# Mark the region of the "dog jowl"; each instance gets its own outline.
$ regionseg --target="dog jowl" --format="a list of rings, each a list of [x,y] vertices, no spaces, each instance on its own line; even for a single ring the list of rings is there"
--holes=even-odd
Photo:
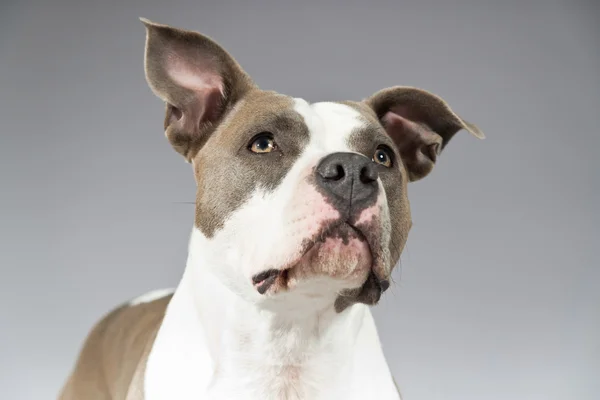
[[[197,187],[194,221],[187,264],[181,281],[172,298],[137,301],[112,312],[91,331],[75,370],[63,390],[62,399],[186,399],[190,398],[289,399],[398,399],[367,305],[375,305],[389,286],[394,266],[398,263],[412,224],[408,195],[409,184],[428,175],[453,136],[462,129],[482,139],[482,131],[456,114],[443,99],[424,90],[406,86],[387,87],[360,101],[333,101],[313,103],[259,88],[232,56],[214,41],[204,35],[143,20],[146,28],[145,73],[150,88],[167,105],[163,128],[170,144],[192,167]]]

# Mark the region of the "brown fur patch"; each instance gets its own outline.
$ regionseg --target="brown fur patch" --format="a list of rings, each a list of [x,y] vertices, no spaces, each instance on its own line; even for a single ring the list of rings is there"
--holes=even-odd
[[[256,90],[248,93],[216,131],[198,151],[193,161],[197,187],[195,224],[207,237],[211,237],[223,224],[226,219],[258,188],[268,191],[274,190],[286,175],[309,141],[309,133],[302,116],[293,109],[293,100],[289,97],[272,92]],[[278,149],[270,153],[256,154],[249,151],[247,147],[253,138],[264,131],[272,134]]]
[[[144,367],[147,355],[146,351],[152,343],[164,316],[166,308],[172,296],[170,295],[153,301],[132,306],[127,305],[116,308],[95,325],[87,337],[79,356],[74,369],[60,393],[59,400],[125,400],[132,380],[138,366]]]

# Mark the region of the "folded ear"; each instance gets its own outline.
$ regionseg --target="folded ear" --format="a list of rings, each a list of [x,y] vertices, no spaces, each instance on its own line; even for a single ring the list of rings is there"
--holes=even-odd
[[[364,101],[373,109],[379,120],[397,146],[409,175],[410,181],[416,181],[426,176],[433,168],[438,156],[453,136],[459,131],[464,129],[480,139],[484,139],[484,134],[474,125],[464,120],[454,113],[446,102],[438,96],[423,90],[411,87],[393,87],[379,91]]]
[[[146,80],[153,92],[167,104],[164,126],[166,135],[173,147],[189,161],[197,150],[222,119],[228,110],[249,90],[254,87],[252,81],[235,60],[220,46],[209,38],[196,32],[182,30],[155,23],[145,19],[140,19],[146,26],[145,69]]]

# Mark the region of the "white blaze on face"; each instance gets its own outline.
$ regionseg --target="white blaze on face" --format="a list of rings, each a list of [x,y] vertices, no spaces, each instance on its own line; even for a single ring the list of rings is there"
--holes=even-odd
[[[222,229],[209,239],[196,230],[192,238],[190,251],[201,252],[205,263],[230,284],[239,294],[247,294],[251,300],[260,298],[249,283],[253,276],[268,269],[280,269],[297,264],[305,253],[308,245],[327,223],[340,217],[339,213],[316,189],[312,179],[315,167],[327,155],[339,152],[356,152],[350,148],[350,136],[366,124],[358,111],[343,104],[323,102],[311,105],[301,99],[294,99],[294,110],[302,116],[309,130],[310,140],[286,176],[275,190],[267,191],[257,188],[247,201],[229,217]],[[336,291],[362,284],[368,273],[367,269],[359,274],[340,274],[330,286]],[[339,260],[357,264],[364,261],[345,258],[332,248],[331,254],[335,257],[339,255]],[[352,252],[364,251],[365,244],[352,243],[347,249]],[[323,269],[327,269],[325,276],[334,277],[332,263],[324,263]],[[335,244],[330,240],[315,260],[323,260],[324,251]],[[315,268],[315,276],[325,271]]]
[[[310,141],[307,147],[307,153],[315,152],[324,155],[337,152],[354,152],[349,145],[349,139],[354,131],[361,128],[365,124],[358,112],[349,106],[337,103],[325,102],[316,103],[311,105],[301,99],[295,99],[295,105],[294,109],[303,117],[310,133]]]

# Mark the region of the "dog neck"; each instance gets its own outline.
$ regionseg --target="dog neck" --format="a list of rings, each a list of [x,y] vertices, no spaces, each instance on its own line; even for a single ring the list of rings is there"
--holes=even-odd
[[[270,310],[248,301],[206,267],[210,259],[202,248],[191,245],[186,270],[169,306],[149,359],[145,382],[146,393],[153,393],[149,400],[161,395],[174,397],[180,393],[187,399],[192,394],[217,399],[225,398],[270,399],[338,398],[341,390],[348,400],[369,387],[354,387],[355,377],[377,373],[377,389],[393,390],[390,374],[384,359],[371,314],[366,306],[357,304],[340,313],[335,312],[332,295],[330,305],[320,301],[321,307],[292,310]]]
[[[294,306],[293,302],[287,303],[279,309],[266,309],[236,293],[236,287],[223,284],[223,278],[214,274],[214,269],[208,268],[202,249],[190,245],[188,262],[180,290],[189,292],[195,314],[189,317],[197,319],[202,329],[213,367],[213,380],[210,384],[230,386],[240,383],[241,378],[257,389],[257,397],[273,396],[279,398],[293,398],[292,393],[301,393],[300,398],[315,398],[311,391],[319,392],[323,386],[342,377],[349,372],[353,355],[352,350],[356,345],[366,308],[362,306],[353,307],[342,313],[337,313],[334,308],[335,293],[327,298]]]

